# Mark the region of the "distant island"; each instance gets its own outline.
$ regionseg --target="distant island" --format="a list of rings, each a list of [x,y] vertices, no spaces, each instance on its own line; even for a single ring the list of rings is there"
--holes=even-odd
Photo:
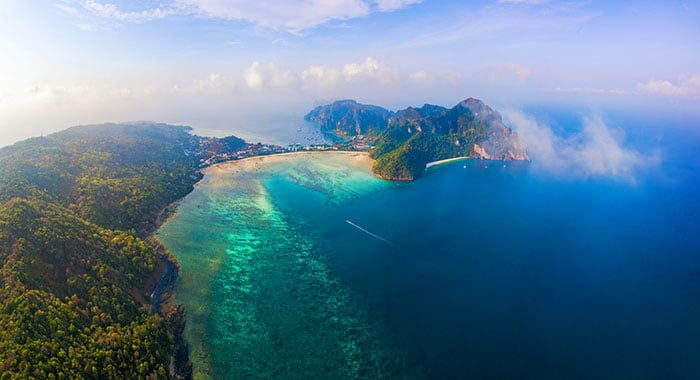
[[[358,145],[371,147],[370,152],[375,161],[372,171],[379,177],[391,180],[410,181],[419,177],[430,162],[459,157],[468,157],[495,160],[529,160],[526,146],[519,136],[504,124],[500,114],[478,99],[468,98],[449,109],[439,106],[426,104],[418,108],[411,107],[393,112],[377,106],[361,104],[353,100],[343,100],[317,107],[306,115],[305,119],[316,124],[325,133],[340,141],[353,141]]]

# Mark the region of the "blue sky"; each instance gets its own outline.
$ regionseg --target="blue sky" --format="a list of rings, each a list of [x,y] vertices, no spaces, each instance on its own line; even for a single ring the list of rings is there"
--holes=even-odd
[[[494,106],[516,108],[531,104],[568,104],[587,107],[625,107],[659,111],[696,112],[700,105],[700,3],[691,1],[638,1],[634,2],[527,0],[461,1],[401,0],[302,0],[298,1],[172,0],[117,1],[113,0],[71,0],[37,1],[0,0],[0,145],[73,125],[111,121],[146,120],[188,124],[204,131],[253,131],[278,118],[300,118],[309,108],[331,99],[350,98],[395,109],[428,103],[450,106],[471,95]]]

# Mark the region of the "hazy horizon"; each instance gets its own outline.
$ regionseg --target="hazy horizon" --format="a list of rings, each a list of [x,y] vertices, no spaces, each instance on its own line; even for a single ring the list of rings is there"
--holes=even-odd
[[[280,0],[263,3],[215,0],[125,1],[63,0],[30,2],[11,0],[0,3],[0,48],[5,59],[0,60],[0,146],[77,125],[143,120],[190,125],[197,131],[262,136],[271,124],[295,122],[314,106],[330,100],[349,98],[394,110],[429,103],[450,107],[469,96],[478,98],[497,109],[521,110],[527,105],[548,104],[599,109],[615,109],[696,114],[700,98],[700,59],[695,45],[700,39],[698,5],[686,2],[639,2],[634,5],[589,1],[507,0],[473,2],[402,0],[343,0],[330,3],[314,1],[290,2]]]

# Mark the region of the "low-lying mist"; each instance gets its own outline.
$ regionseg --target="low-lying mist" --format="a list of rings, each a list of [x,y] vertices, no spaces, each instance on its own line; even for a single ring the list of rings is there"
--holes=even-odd
[[[532,159],[534,168],[566,179],[582,179],[594,177],[613,177],[632,182],[636,182],[638,176],[641,171],[658,165],[661,160],[660,153],[656,150],[652,152],[643,152],[625,142],[625,132],[620,128],[610,126],[599,113],[593,112],[581,119],[581,129],[567,134],[556,130],[547,122],[539,120],[533,116],[517,110],[507,110],[502,112],[505,120],[527,143],[529,154]]]

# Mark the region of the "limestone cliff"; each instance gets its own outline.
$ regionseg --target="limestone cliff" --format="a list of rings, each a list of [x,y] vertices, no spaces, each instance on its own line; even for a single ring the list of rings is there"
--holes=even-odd
[[[501,115],[482,102],[476,99],[469,98],[458,105],[469,109],[474,116],[475,121],[479,121],[486,126],[486,137],[480,141],[474,143],[473,152],[472,157],[491,160],[515,161],[513,160],[530,160],[525,142],[519,136],[503,123]]]

